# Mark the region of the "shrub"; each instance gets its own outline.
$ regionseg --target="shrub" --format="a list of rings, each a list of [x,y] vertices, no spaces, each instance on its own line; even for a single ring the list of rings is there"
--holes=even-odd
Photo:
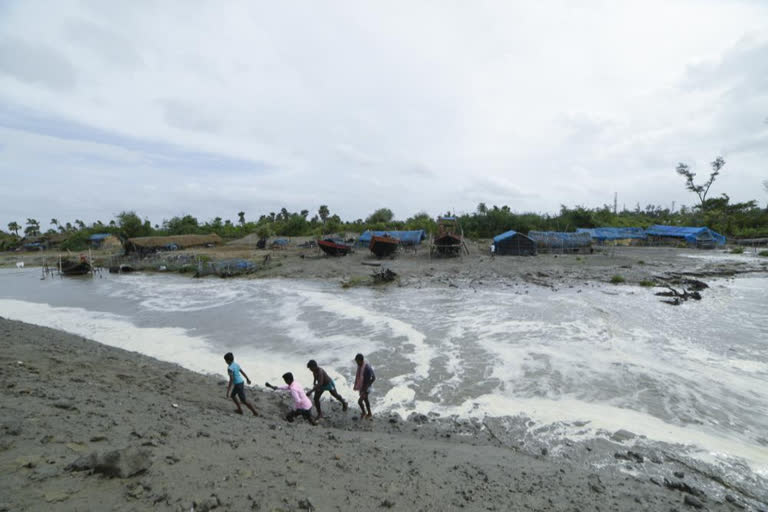
[[[768,250],[763,250],[758,253],[759,256],[764,257],[768,257]]]
[[[639,283],[640,286],[645,287],[652,287],[656,286],[656,283],[654,281],[648,280],[641,280]]]
[[[615,284],[625,283],[625,279],[623,276],[616,274],[618,275],[613,275],[610,280],[610,283]]]
[[[639,260],[637,263],[641,265],[644,265],[645,263],[645,261],[643,260]]]
[[[744,251],[744,247],[738,246],[740,247],[735,247],[731,248],[730,253],[733,254],[742,254]]]

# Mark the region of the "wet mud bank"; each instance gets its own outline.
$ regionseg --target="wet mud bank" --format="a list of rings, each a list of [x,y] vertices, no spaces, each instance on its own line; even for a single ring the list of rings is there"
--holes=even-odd
[[[744,472],[738,478],[689,457],[683,447],[662,445],[634,435],[630,428],[575,442],[556,435],[559,425],[538,425],[524,416],[476,419],[414,414],[404,419],[395,415],[377,415],[372,421],[360,420],[353,406],[345,413],[336,402],[324,406],[327,418],[317,428],[301,421],[288,424],[282,418],[290,406],[290,398],[254,387],[248,390],[260,416],[235,416],[220,376],[198,374],[139,354],[110,347],[63,332],[0,318],[0,510],[78,510],[98,508],[114,510],[357,510],[362,509],[425,510],[768,510],[765,482]]]

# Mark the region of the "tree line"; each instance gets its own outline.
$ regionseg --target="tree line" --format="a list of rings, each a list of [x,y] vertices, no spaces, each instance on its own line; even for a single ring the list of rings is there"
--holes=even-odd
[[[436,219],[424,211],[402,220],[396,220],[393,212],[388,208],[377,209],[364,219],[344,220],[337,214],[332,214],[328,205],[321,205],[311,217],[308,209],[292,212],[285,208],[260,215],[254,220],[248,220],[244,211],[237,212],[237,221],[217,217],[204,222],[189,214],[177,216],[154,225],[146,218],[142,218],[134,211],[122,211],[106,224],[98,220],[89,226],[79,219],[62,223],[56,218],[51,219],[47,230],[43,231],[39,220],[28,218],[23,226],[15,221],[8,224],[8,233],[0,231],[0,251],[15,248],[23,240],[32,240],[42,237],[56,237],[62,248],[76,250],[87,247],[89,237],[96,233],[111,233],[122,239],[145,236],[159,236],[215,233],[226,239],[233,239],[256,233],[259,238],[305,236],[319,237],[347,232],[360,233],[366,230],[423,230],[429,233],[435,231]],[[710,163],[712,170],[707,181],[697,185],[694,180],[696,175],[687,164],[679,163],[675,172],[685,178],[685,188],[696,195],[700,203],[692,207],[684,206],[677,210],[650,204],[641,209],[639,202],[633,210],[608,205],[592,208],[562,205],[558,214],[516,213],[508,206],[479,204],[474,212],[457,215],[466,236],[476,239],[489,238],[506,231],[513,230],[525,233],[532,231],[573,231],[577,228],[610,227],[648,227],[654,224],[689,226],[707,226],[729,237],[768,237],[768,207],[760,208],[755,200],[734,204],[725,192],[716,198],[706,196],[726,163],[720,156]],[[768,179],[762,183],[768,193]]]

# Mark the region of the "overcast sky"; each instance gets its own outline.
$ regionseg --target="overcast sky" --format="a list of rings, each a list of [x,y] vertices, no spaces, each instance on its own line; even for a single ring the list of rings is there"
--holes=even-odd
[[[760,183],[768,177],[768,0],[705,0],[389,1],[264,1],[59,1],[0,1],[0,227],[34,216],[47,228],[49,219],[105,221],[130,208],[155,223],[186,212],[205,220],[218,216],[235,220],[242,209],[248,219],[282,208],[316,210],[321,203],[348,220],[365,216],[380,207],[390,207],[401,220],[418,212],[473,211],[479,202],[509,206],[516,211],[556,212],[561,204],[599,206],[619,197],[619,206],[695,204],[673,169],[683,160],[704,178],[714,157],[721,154],[727,163],[711,194],[728,193],[733,200],[768,199]]]

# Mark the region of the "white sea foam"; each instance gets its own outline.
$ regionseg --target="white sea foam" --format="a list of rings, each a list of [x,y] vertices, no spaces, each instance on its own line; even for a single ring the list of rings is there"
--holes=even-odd
[[[410,351],[402,350],[400,353],[408,358],[414,365],[413,377],[424,379],[428,378],[431,362],[436,353],[434,348],[425,343],[425,335],[412,325],[396,318],[381,314],[345,300],[333,294],[300,290],[299,294],[306,299],[309,304],[319,306],[324,312],[344,318],[358,321],[373,330],[372,335],[387,338],[402,338],[406,340],[404,345],[410,347]]]
[[[163,361],[172,362],[197,372],[226,375],[226,368],[221,351],[216,349],[209,338],[193,335],[188,330],[180,328],[168,328],[138,327],[125,317],[113,314],[89,311],[80,308],[58,307],[9,299],[0,299],[0,310],[6,318],[57,329],[91,339],[107,345],[147,355]],[[298,361],[289,358],[282,354],[245,349],[236,354],[237,359],[251,376],[262,375],[277,377],[292,368],[297,370],[303,367]],[[278,373],[275,368],[287,368]]]
[[[474,398],[456,406],[444,407],[428,401],[409,401],[399,408],[394,400],[392,410],[404,417],[414,411],[421,413],[437,412],[442,415],[477,418],[509,416],[524,413],[537,422],[538,426],[563,422],[581,424],[588,421],[589,429],[579,426],[572,426],[566,429],[567,436],[582,439],[586,433],[590,436],[606,435],[600,432],[613,432],[620,429],[629,429],[635,434],[659,441],[695,447],[701,455],[715,457],[724,454],[746,460],[757,474],[768,477],[768,448],[759,444],[746,442],[741,438],[717,432],[710,432],[694,426],[679,426],[665,422],[649,414],[604,404],[569,399],[551,400],[514,398],[491,394]]]

